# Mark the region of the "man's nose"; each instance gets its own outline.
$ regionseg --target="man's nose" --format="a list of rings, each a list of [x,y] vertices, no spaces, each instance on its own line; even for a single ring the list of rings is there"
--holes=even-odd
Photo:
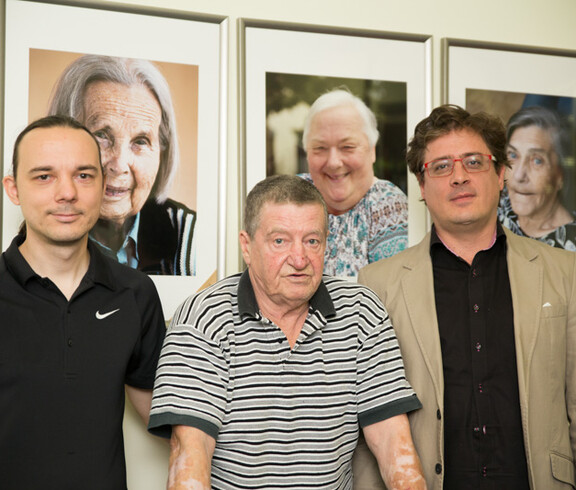
[[[303,243],[295,242],[292,246],[290,253],[291,265],[297,269],[301,269],[305,267],[308,263],[308,259],[306,251]]]
[[[77,189],[76,184],[73,177],[66,177],[58,179],[58,184],[56,196],[56,201],[72,201],[76,200],[77,196]]]
[[[454,166],[452,174],[450,175],[451,183],[458,185],[469,181],[469,173],[465,170],[463,161],[460,159],[454,159]]]

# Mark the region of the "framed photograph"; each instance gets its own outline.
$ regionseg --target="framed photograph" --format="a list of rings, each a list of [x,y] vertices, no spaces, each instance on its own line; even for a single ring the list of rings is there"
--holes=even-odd
[[[322,94],[337,88],[345,88],[363,100],[376,116],[380,135],[376,148],[376,161],[374,165],[376,177],[392,182],[407,194],[409,211],[409,241],[414,244],[425,234],[427,226],[425,206],[419,201],[420,195],[416,179],[408,173],[404,155],[410,131],[431,109],[430,37],[422,35],[405,35],[380,32],[336,29],[241,19],[239,28],[242,60],[240,68],[243,98],[242,161],[244,168],[243,195],[266,176],[278,173],[298,174],[308,172],[306,156],[302,143],[303,124],[311,104]]]
[[[443,102],[460,105],[472,112],[484,111],[500,116],[507,129],[507,157],[512,169],[506,171],[506,186],[501,198],[499,213],[500,221],[518,234],[538,239],[554,246],[576,251],[576,126],[576,51],[560,50],[443,39]]]
[[[129,265],[149,273],[158,287],[167,318],[186,297],[224,274],[226,121],[226,44],[227,20],[214,17],[193,17],[189,14],[158,10],[103,9],[17,0],[6,0],[4,124],[4,173],[9,173],[15,136],[31,121],[49,114],[63,113],[77,118],[90,129],[99,141],[106,178],[106,189],[99,222],[90,235],[108,253],[122,261],[121,251],[130,238],[134,241],[124,254]],[[22,219],[19,208],[4,198],[2,218],[2,248],[6,248],[16,233]],[[143,129],[146,107],[155,116],[149,135]],[[142,149],[146,143],[157,151],[145,161]],[[112,233],[107,225],[109,221],[119,224]],[[128,204],[123,211],[119,204],[125,197]]]

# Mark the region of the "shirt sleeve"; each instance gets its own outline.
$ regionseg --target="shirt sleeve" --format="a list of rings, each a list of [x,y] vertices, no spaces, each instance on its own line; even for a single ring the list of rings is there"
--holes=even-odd
[[[197,428],[216,438],[222,424],[227,403],[228,365],[226,355],[219,342],[208,335],[201,329],[202,317],[196,305],[187,303],[181,306],[166,336],[160,358],[154,390],[149,428],[151,433],[169,438],[172,425],[185,425]],[[187,323],[179,323],[185,316]]]
[[[395,185],[387,181],[378,181],[370,208],[370,221],[371,225],[368,255],[368,262],[371,263],[393,255],[407,248],[408,244],[408,207],[406,195]]]
[[[365,301],[363,305],[374,304],[362,315],[367,325],[366,334],[360,343],[358,353],[357,393],[358,399],[360,427],[363,427],[397,415],[421,408],[421,404],[405,376],[404,366],[398,342],[393,328],[386,311],[375,295],[370,292],[368,296],[369,301]]]
[[[160,300],[155,285],[147,275],[141,274],[139,278],[138,286],[133,288],[137,305],[140,310],[137,317],[140,322],[140,337],[130,359],[125,380],[126,384],[141,389],[152,389],[154,382],[157,364],[166,330],[166,326]]]

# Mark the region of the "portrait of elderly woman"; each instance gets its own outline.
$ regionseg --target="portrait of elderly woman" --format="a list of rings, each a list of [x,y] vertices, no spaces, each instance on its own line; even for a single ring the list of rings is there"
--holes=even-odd
[[[505,171],[506,187],[502,194],[499,211],[499,220],[517,234],[534,238],[559,248],[576,251],[576,217],[572,209],[566,206],[565,199],[571,189],[573,176],[574,158],[572,154],[569,128],[557,113],[541,106],[531,106],[522,109],[512,115],[507,125],[507,156],[511,167]],[[572,165],[566,165],[570,160]]]
[[[362,266],[392,255],[407,247],[408,239],[407,235],[408,209],[406,195],[393,183],[375,177],[373,165],[376,158],[375,146],[379,137],[375,116],[362,100],[346,90],[334,90],[321,96],[312,104],[304,125],[303,144],[307,157],[309,173],[301,175],[315,184],[326,201],[329,213],[329,233],[325,256],[325,274],[355,277]]]
[[[167,197],[179,165],[179,149],[174,110],[169,86],[159,70],[150,61],[95,55],[84,55],[73,62],[64,70],[55,87],[49,106],[49,114],[64,114],[76,118],[91,131],[99,142],[105,177],[104,197],[99,220],[89,236],[106,253],[120,262],[149,274],[176,275],[191,275],[191,252],[196,213],[183,204]]]

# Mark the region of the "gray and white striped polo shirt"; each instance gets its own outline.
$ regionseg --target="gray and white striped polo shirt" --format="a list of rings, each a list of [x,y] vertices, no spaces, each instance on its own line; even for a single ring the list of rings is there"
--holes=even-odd
[[[192,297],[179,307],[167,334],[159,363],[149,426],[152,433],[169,436],[171,425],[188,425],[201,429],[217,440],[212,462],[212,487],[224,489],[305,489],[352,489],[351,459],[357,440],[359,428],[420,407],[420,403],[406,380],[397,340],[387,314],[379,299],[366,287],[326,276],[310,302],[309,313],[295,346],[291,350],[283,331],[260,315],[248,273],[244,272],[225,279]]]

